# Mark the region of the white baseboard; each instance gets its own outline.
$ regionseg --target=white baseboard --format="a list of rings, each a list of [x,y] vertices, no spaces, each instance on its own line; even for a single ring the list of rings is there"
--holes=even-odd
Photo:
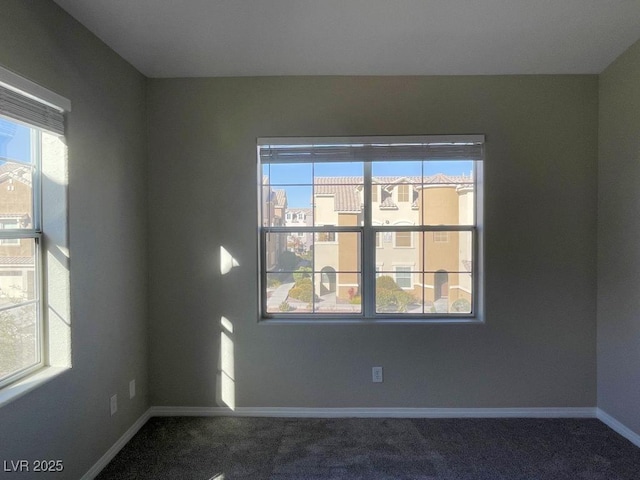
[[[608,414],[599,408],[597,410],[597,418],[619,434],[627,439],[640,448],[640,435],[636,433]]]
[[[93,480],[102,470],[132,438],[149,419],[152,415],[150,413],[152,409],[148,409],[116,442],[81,478],[81,480]]]
[[[201,416],[278,417],[323,418],[342,418],[346,417],[361,418],[519,418],[596,418],[596,408],[588,407],[562,408],[307,408],[273,407],[238,407],[234,409],[226,407],[185,407],[157,406],[150,409],[150,416]]]

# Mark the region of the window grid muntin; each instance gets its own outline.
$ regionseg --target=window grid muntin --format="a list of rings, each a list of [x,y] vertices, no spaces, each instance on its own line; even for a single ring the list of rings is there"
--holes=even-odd
[[[361,232],[361,246],[360,267],[362,312],[358,314],[341,313],[334,315],[320,313],[304,314],[295,314],[296,319],[343,319],[348,318],[375,319],[391,319],[416,320],[434,318],[459,319],[464,320],[475,317],[477,311],[479,288],[476,264],[478,257],[477,225],[478,213],[478,183],[477,167],[480,160],[470,160],[472,167],[471,177],[473,181],[469,183],[473,189],[472,223],[462,225],[399,225],[381,226],[372,224],[372,165],[375,161],[362,160],[363,166],[363,225],[357,230]],[[471,312],[467,313],[448,312],[444,313],[399,313],[385,314],[376,312],[375,299],[375,281],[377,276],[375,262],[376,238],[377,232],[390,231],[423,232],[422,243],[426,232],[459,231],[467,231],[471,232],[472,272],[463,272],[471,274]],[[260,284],[261,312],[263,318],[286,318],[286,315],[268,314],[266,309],[265,270],[260,266]],[[310,228],[282,227],[286,231],[294,230],[315,232],[340,231],[357,231],[350,227],[333,226],[329,229],[317,226]],[[295,163],[311,163],[313,172],[316,163],[323,163],[308,160],[301,162],[280,160],[262,163],[260,155],[261,146],[258,145],[258,160],[260,167],[260,178],[263,179],[264,165]],[[297,186],[312,187],[312,199],[315,199],[316,175],[312,172],[313,184],[291,184],[265,185],[269,187],[280,186]],[[265,235],[261,235],[259,266],[264,256]],[[262,198],[266,186],[260,181],[260,197],[259,212],[264,204]],[[315,201],[311,202],[314,224],[317,218]],[[260,227],[264,231],[275,231],[275,227]],[[424,179],[424,166],[427,160],[421,160],[422,175]],[[423,279],[426,272],[424,265],[420,273]],[[422,303],[424,311],[424,287],[422,293]],[[437,161],[455,161],[444,158]],[[412,248],[415,248],[415,243],[412,239]],[[411,198],[411,185],[408,185]],[[312,269],[315,274],[315,264]],[[421,247],[424,252],[424,243]],[[315,295],[315,282],[313,286]],[[421,217],[421,223],[425,223]]]

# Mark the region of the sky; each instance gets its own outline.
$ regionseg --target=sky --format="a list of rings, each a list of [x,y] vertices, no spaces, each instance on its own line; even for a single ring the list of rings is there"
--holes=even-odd
[[[360,161],[352,163],[280,164],[263,165],[263,175],[268,176],[273,189],[286,189],[289,208],[310,208],[311,202],[313,177],[350,176],[363,176],[363,165]],[[454,176],[465,175],[469,176],[473,169],[473,161],[392,161],[387,162],[374,162],[372,166],[372,176],[423,176],[429,176],[439,173]]]
[[[6,158],[24,163],[30,163],[31,158],[30,153],[30,129],[25,126],[0,118],[0,157]],[[4,163],[1,159],[0,162]]]

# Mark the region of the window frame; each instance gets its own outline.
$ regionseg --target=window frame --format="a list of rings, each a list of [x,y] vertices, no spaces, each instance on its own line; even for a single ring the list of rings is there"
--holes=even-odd
[[[31,179],[31,205],[32,223],[31,228],[20,228],[18,222],[18,228],[0,228],[0,243],[4,246],[20,246],[23,240],[34,240],[34,298],[0,308],[0,312],[13,310],[31,305],[35,305],[36,327],[36,361],[0,379],[0,389],[12,384],[21,379],[43,368],[46,364],[47,356],[46,341],[47,335],[44,303],[43,260],[43,253],[42,242],[43,238],[42,217],[42,146],[43,133],[41,128],[0,114],[0,119],[26,126],[30,129],[31,159],[32,174]],[[8,241],[18,243],[4,243]]]
[[[71,366],[71,323],[68,221],[68,165],[65,129],[66,116],[71,110],[71,102],[60,95],[7,69],[0,65],[0,116],[8,121],[23,125],[31,129],[32,154],[37,165],[32,174],[33,217],[30,228],[6,229],[0,235],[6,239],[32,239],[34,246],[34,264],[33,279],[29,280],[39,292],[35,301],[40,329],[37,347],[40,353],[38,363],[5,376],[0,383],[0,408],[69,370]],[[37,135],[37,146],[32,144]]]
[[[325,321],[332,323],[484,323],[483,214],[483,172],[485,135],[443,135],[439,136],[400,137],[343,137],[321,138],[257,138],[258,173],[258,227],[259,232],[258,267],[259,271],[258,294],[258,321],[272,323],[321,323]],[[261,264],[266,256],[266,232],[273,233],[287,228],[264,226],[262,219],[262,195],[265,185],[259,180],[263,178],[263,165],[270,162],[261,162],[261,149],[270,146],[297,146],[375,144],[386,143],[423,142],[434,145],[447,144],[474,144],[481,149],[481,158],[444,158],[440,160],[464,160],[473,162],[472,182],[474,194],[472,211],[473,223],[463,225],[381,225],[372,223],[373,186],[379,186],[373,181],[372,170],[373,161],[356,157],[350,161],[362,162],[364,170],[362,190],[365,221],[357,227],[319,225],[296,229],[316,234],[320,232],[356,232],[361,234],[360,288],[363,296],[361,313],[354,313],[267,313],[266,297],[267,271]],[[472,307],[470,313],[428,313],[424,311],[414,315],[400,312],[376,313],[375,296],[375,280],[379,274],[376,262],[375,250],[380,248],[376,241],[376,236],[392,235],[396,231],[419,233],[422,239],[429,233],[465,231],[471,233],[472,277]],[[306,159],[295,163],[310,163]],[[411,234],[412,247],[416,242]],[[394,234],[392,246],[396,247]]]

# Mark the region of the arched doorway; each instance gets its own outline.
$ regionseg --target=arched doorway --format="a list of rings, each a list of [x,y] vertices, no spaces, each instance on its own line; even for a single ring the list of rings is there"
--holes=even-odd
[[[448,281],[448,271],[440,270],[435,273],[434,284],[434,301],[442,299],[448,299],[449,288]]]
[[[321,269],[321,277],[320,294],[323,295],[336,292],[336,270],[328,266]]]

